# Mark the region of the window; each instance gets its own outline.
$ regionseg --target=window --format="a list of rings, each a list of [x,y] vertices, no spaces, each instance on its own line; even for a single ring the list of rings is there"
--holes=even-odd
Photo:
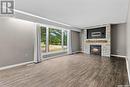
[[[67,30],[60,29],[52,28],[42,26],[40,27],[41,31],[41,52],[45,54],[47,53],[47,55],[49,51],[49,55],[52,51],[53,52],[55,53],[57,51],[61,51],[62,52],[67,49]]]
[[[40,27],[41,29],[41,50],[42,52],[46,52],[46,27]]]
[[[62,30],[55,29],[53,28],[49,28],[49,52],[58,51],[63,50],[62,47]]]
[[[67,49],[67,31],[63,31],[63,48],[66,49]]]

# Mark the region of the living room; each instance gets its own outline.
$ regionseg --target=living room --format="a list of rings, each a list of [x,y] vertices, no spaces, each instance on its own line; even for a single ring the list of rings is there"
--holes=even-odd
[[[48,0],[41,0],[37,1],[25,0],[8,0],[2,0],[0,3],[1,8],[0,19],[0,69],[0,87],[125,87],[129,87],[130,79],[130,41],[129,39],[130,35],[130,5],[129,0],[102,0],[98,1],[94,0],[54,0],[56,1]]]

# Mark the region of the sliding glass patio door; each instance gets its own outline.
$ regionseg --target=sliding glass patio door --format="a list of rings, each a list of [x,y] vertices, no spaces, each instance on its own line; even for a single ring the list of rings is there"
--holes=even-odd
[[[46,52],[46,27],[42,27],[44,26],[40,27],[41,31],[41,52]]]
[[[53,28],[49,28],[49,52],[51,52],[63,50],[62,45],[62,30],[55,29]]]
[[[67,31],[65,29],[63,32],[63,47],[66,51],[67,47]]]
[[[41,54],[47,55],[51,55],[55,53],[61,54],[59,53],[61,52],[66,52],[67,50],[67,30],[54,28],[50,27],[52,28],[42,26],[40,27],[41,31]]]

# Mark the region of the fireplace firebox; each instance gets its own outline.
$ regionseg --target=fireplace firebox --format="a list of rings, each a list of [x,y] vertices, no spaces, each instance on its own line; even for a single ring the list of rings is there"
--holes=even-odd
[[[96,55],[100,55],[101,57],[101,45],[90,45],[90,54]]]

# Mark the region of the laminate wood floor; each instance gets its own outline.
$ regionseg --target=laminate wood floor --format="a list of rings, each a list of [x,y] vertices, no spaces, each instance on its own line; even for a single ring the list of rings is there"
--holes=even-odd
[[[0,87],[117,87],[117,85],[121,85],[128,84],[128,81],[126,67],[125,59],[121,58],[117,58],[111,57],[112,58],[101,57],[92,55],[80,54],[82,53],[78,54],[77,54],[66,56],[61,57],[44,61],[38,64],[30,64],[13,68],[11,69],[0,71]]]

